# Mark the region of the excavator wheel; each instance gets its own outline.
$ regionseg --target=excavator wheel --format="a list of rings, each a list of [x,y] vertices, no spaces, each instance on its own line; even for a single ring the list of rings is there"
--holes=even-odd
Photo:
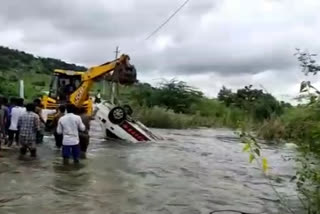
[[[119,124],[125,120],[126,118],[126,112],[124,108],[120,107],[114,107],[109,113],[108,117],[111,122],[115,124]]]

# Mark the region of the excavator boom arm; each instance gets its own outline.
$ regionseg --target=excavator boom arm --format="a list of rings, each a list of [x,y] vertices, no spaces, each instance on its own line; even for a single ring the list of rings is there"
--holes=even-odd
[[[82,78],[82,82],[75,92],[72,93],[70,97],[70,102],[76,105],[76,106],[80,106],[84,101],[88,99],[88,95],[91,88],[95,80],[103,76],[112,72],[113,71],[119,71],[123,69],[126,70],[131,67],[134,68],[134,67],[130,65],[129,60],[130,59],[128,55],[121,55],[119,58],[113,61],[97,66],[91,67],[87,72],[83,74]],[[135,74],[134,78],[136,78]],[[134,72],[135,73],[135,69]]]
[[[82,78],[83,81],[91,80],[96,79],[102,76],[111,72],[115,69],[117,62],[117,60],[98,66],[92,67],[86,72]]]
[[[83,77],[83,81],[94,79],[98,78],[115,70],[116,67],[122,65],[126,67],[130,66],[129,61],[129,56],[123,54],[117,59],[113,61],[97,66],[92,67],[85,73]]]

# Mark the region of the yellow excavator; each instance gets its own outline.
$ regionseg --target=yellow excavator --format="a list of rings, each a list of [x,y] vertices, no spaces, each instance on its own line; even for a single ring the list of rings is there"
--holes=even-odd
[[[130,56],[123,54],[118,58],[113,61],[105,63],[101,65],[92,67],[85,71],[75,71],[56,69],[53,73],[53,77],[50,86],[49,94],[42,97],[42,104],[45,109],[55,109],[62,104],[71,103],[78,107],[84,107],[86,110],[88,115],[92,115],[93,111],[93,102],[89,96],[89,93],[94,83],[99,80],[104,79],[111,82],[116,82],[123,85],[131,85],[137,82],[136,71],[135,67],[130,64]],[[52,120],[52,116],[48,116],[48,121]]]

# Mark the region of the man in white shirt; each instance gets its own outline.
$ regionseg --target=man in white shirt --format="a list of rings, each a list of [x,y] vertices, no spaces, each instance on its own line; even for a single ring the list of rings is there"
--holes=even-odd
[[[76,110],[76,107],[72,104],[67,104],[66,108],[67,110],[67,114],[60,118],[58,122],[57,130],[56,130],[58,134],[62,134],[63,136],[62,156],[64,160],[64,163],[67,164],[69,159],[72,153],[74,163],[79,163],[80,150],[79,141],[79,131],[85,131],[85,125],[83,124],[80,116],[74,114]]]
[[[8,146],[10,147],[13,143],[14,139],[16,140],[16,144],[19,145],[18,122],[19,119],[26,111],[25,107],[23,107],[24,99],[20,98],[16,100],[17,104],[16,106],[12,108],[11,113],[11,119],[9,128],[8,132],[9,138],[9,142]]]

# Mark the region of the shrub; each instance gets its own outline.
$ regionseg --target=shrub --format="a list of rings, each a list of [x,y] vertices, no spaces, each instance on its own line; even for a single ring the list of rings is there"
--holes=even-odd
[[[37,82],[33,82],[31,83],[35,86],[45,86],[46,85],[44,81],[35,81]]]
[[[13,82],[17,82],[19,80],[17,76],[15,75],[11,75],[10,74],[9,81]]]

